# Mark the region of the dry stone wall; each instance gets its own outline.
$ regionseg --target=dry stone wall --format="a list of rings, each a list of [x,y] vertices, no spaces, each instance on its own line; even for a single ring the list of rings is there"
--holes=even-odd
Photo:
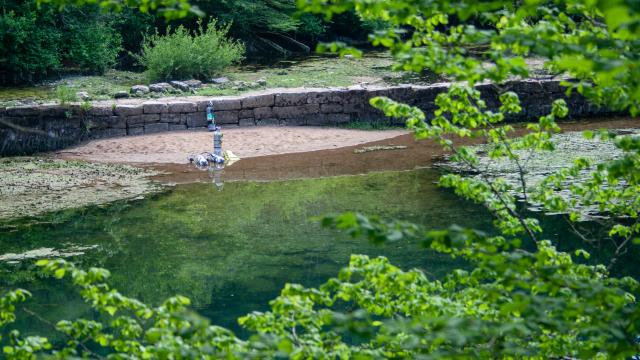
[[[355,121],[364,122],[378,121],[384,117],[382,112],[370,106],[368,101],[373,97],[384,96],[419,107],[429,114],[436,108],[434,102],[437,95],[447,89],[451,84],[443,83],[426,86],[401,86],[381,88],[295,89],[276,90],[236,97],[188,98],[177,100],[152,100],[135,104],[126,103],[81,105],[46,105],[0,108],[0,156],[21,155],[61,149],[91,139],[141,135],[168,131],[206,129],[205,110],[209,102],[213,101],[217,123],[226,126],[296,125],[325,126],[335,126]],[[577,93],[567,98],[558,80],[528,80],[509,83],[499,89],[491,84],[478,85],[489,108],[495,109],[499,106],[498,97],[501,91],[515,91],[520,97],[523,111],[509,119],[516,121],[533,120],[549,112],[552,100],[561,97],[566,99],[570,109],[570,116],[575,118],[606,114],[606,110],[591,105]],[[395,119],[395,123],[402,124],[403,119]]]

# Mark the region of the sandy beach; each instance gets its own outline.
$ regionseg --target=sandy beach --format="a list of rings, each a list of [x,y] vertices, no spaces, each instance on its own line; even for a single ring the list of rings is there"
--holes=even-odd
[[[379,131],[316,127],[236,127],[234,128],[223,128],[223,149],[231,151],[241,158],[285,154],[334,149],[379,141],[400,136],[409,133],[404,129]],[[212,150],[212,134],[206,131],[182,131],[130,137],[96,140],[71,148],[58,151],[55,156],[64,159],[78,159],[98,162],[176,164],[188,163],[187,156]]]

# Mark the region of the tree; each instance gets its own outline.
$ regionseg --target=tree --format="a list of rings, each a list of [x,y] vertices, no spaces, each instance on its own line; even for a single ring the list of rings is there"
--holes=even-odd
[[[572,222],[581,218],[580,205],[596,206],[611,219],[610,237],[617,242],[613,260],[639,239],[638,210],[640,203],[640,137],[601,132],[596,135],[613,141],[625,153],[622,158],[595,165],[583,159],[534,187],[526,182],[524,162],[531,152],[553,150],[552,135],[559,130],[555,121],[570,112],[563,100],[556,100],[549,114],[528,126],[529,133],[520,138],[510,138],[511,126],[502,124],[507,115],[521,110],[515,93],[503,91],[499,112],[490,112],[474,85],[487,80],[499,87],[513,77],[527,77],[526,56],[545,56],[548,69],[567,76],[564,86],[589,98],[594,103],[637,114],[640,108],[639,62],[640,6],[632,1],[507,1],[300,0],[301,9],[330,16],[353,9],[365,19],[381,19],[395,27],[373,34],[372,43],[390,48],[401,69],[419,71],[427,68],[459,81],[436,99],[437,110],[429,117],[418,109],[380,97],[371,102],[390,116],[402,117],[419,138],[432,138],[454,153],[452,159],[477,172],[477,177],[447,174],[439,182],[467,199],[485,205],[494,215],[499,237],[453,226],[446,230],[428,230],[412,224],[349,213],[325,218],[322,223],[380,243],[408,239],[423,247],[466,259],[472,268],[453,272],[443,280],[428,279],[420,270],[402,271],[384,259],[353,255],[349,266],[316,290],[289,284],[271,304],[271,312],[249,314],[239,322],[255,334],[246,341],[184,310],[189,300],[175,296],[156,309],[121,295],[107,286],[108,271],[98,269],[82,270],[61,260],[38,262],[45,272],[59,278],[68,277],[81,288],[81,295],[111,321],[63,321],[56,326],[70,338],[59,354],[96,356],[92,349],[103,346],[121,357],[201,357],[384,358],[626,358],[640,353],[640,309],[636,300],[640,287],[635,279],[613,277],[604,265],[588,265],[584,260],[590,255],[581,249],[570,255],[555,249],[562,239],[542,239],[539,222],[522,211],[516,199],[539,202],[547,211],[567,211]],[[502,180],[484,175],[473,149],[457,146],[454,137],[485,137],[491,158],[510,160],[518,166],[521,184],[512,187]],[[6,356],[30,356],[35,352],[50,352],[50,345],[44,338],[13,335],[5,351]],[[12,321],[15,305],[28,295],[19,289],[0,298],[0,322]],[[580,171],[589,173],[587,182],[568,184]],[[335,44],[329,47],[343,52],[354,51]],[[573,196],[563,198],[558,191],[566,188]],[[447,24],[455,17],[456,25]]]

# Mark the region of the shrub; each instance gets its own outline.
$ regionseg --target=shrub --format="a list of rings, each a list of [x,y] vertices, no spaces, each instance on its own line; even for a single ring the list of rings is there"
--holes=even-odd
[[[56,99],[63,105],[69,102],[73,102],[77,100],[77,98],[76,91],[72,88],[68,86],[64,85],[63,85],[56,87],[55,94]]]
[[[78,70],[101,73],[115,64],[116,58],[121,49],[121,37],[114,29],[108,16],[102,13],[98,6],[68,7],[61,11],[46,5],[36,7],[33,3],[12,0],[3,2],[0,6],[0,83],[13,83],[32,82],[43,79],[62,68],[62,64],[69,65]]]
[[[53,25],[42,13],[31,9],[29,5],[25,4],[7,12],[0,13],[0,82],[7,83],[13,83],[27,81],[34,81],[61,67],[58,46],[60,37],[58,32],[52,31]]]
[[[156,34],[146,38],[142,48],[142,54],[138,57],[139,61],[146,69],[149,79],[153,81],[195,78],[204,79],[215,75],[230,65],[242,59],[245,49],[242,43],[226,38],[230,26],[218,27],[215,20],[211,20],[203,31],[202,23],[198,23],[198,28],[192,36],[182,25],[175,29],[167,28],[167,36],[161,36]]]
[[[78,17],[75,23],[71,25],[65,35],[65,42],[68,47],[68,52],[65,58],[80,68],[88,71],[92,73],[102,74],[107,70],[115,66],[118,54],[122,49],[122,39],[120,35],[114,31],[113,27],[99,20],[88,24],[83,24]]]

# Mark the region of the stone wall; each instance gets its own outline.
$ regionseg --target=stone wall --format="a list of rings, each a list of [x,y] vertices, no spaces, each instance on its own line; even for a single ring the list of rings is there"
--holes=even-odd
[[[430,114],[435,108],[434,100],[438,94],[445,91],[450,84],[442,83],[426,86],[403,86],[380,88],[367,88],[357,87],[334,89],[283,89],[235,97],[190,97],[177,100],[153,100],[131,104],[121,103],[107,104],[95,103],[90,106],[72,105],[42,105],[23,107],[0,108],[0,156],[31,154],[36,152],[57,150],[91,139],[138,135],[177,130],[202,129],[206,127],[205,110],[209,101],[213,101],[217,123],[223,126],[297,125],[332,126],[358,121],[376,121],[384,118],[382,113],[369,105],[369,99],[378,96],[384,96],[417,106]],[[497,109],[499,92],[508,90],[516,92],[520,96],[523,112],[509,120],[528,121],[548,113],[553,99],[563,97],[567,100],[570,110],[570,116],[576,118],[603,114],[607,112],[591,105],[578,94],[566,98],[558,80],[528,80],[513,82],[502,86],[501,90],[490,84],[478,86],[490,109]],[[402,124],[403,120],[397,119],[396,123]]]

